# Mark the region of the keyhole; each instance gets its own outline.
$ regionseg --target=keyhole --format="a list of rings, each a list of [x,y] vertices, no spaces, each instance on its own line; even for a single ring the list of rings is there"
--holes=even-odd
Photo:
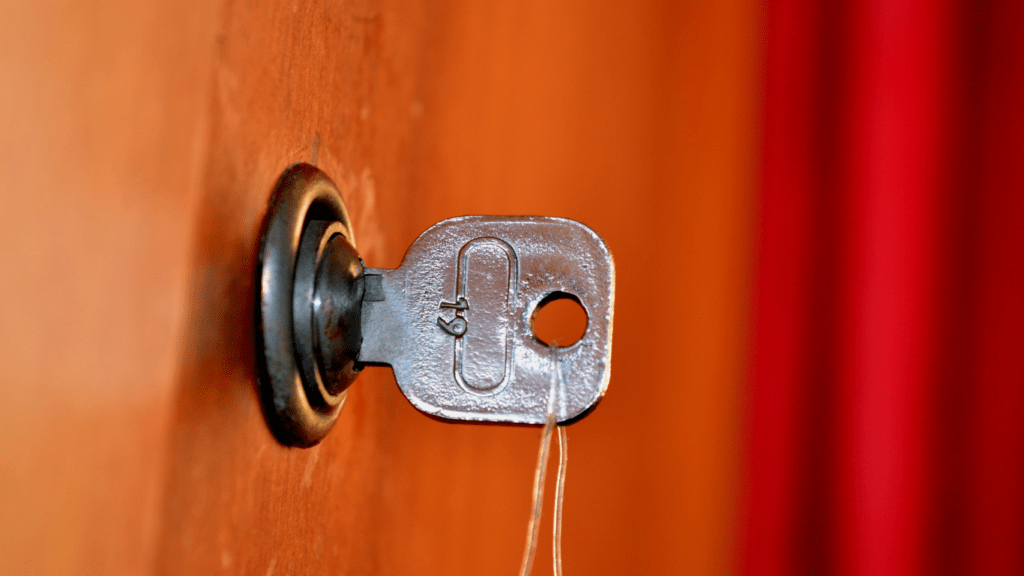
[[[588,325],[588,317],[586,311],[576,296],[563,292],[553,292],[544,298],[537,306],[531,317],[531,328],[536,339],[546,345],[555,345],[563,348],[571,346],[582,338]]]

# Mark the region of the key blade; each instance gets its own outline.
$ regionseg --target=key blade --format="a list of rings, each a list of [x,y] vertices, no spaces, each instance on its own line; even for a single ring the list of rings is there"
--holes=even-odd
[[[392,365],[400,389],[417,409],[440,418],[469,421],[544,424],[550,409],[559,422],[575,419],[590,410],[604,396],[609,380],[614,297],[614,262],[603,240],[585,225],[571,220],[546,217],[465,216],[442,221],[424,232],[411,246],[398,270],[367,269],[362,316],[363,341],[360,362]],[[561,292],[577,299],[588,316],[587,328],[579,342],[557,351],[562,381],[558,382],[551,350],[534,336],[530,319],[544,299]]]

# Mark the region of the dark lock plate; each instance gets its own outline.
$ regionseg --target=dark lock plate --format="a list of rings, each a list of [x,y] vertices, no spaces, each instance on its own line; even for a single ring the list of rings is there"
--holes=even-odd
[[[263,227],[256,286],[256,350],[259,385],[267,420],[276,437],[285,445],[311,446],[323,439],[335,422],[343,405],[347,388],[358,372],[355,362],[361,341],[359,312],[363,289],[363,267],[355,248],[346,207],[337,187],[324,173],[309,164],[297,164],[287,169],[279,180],[272,196]]]

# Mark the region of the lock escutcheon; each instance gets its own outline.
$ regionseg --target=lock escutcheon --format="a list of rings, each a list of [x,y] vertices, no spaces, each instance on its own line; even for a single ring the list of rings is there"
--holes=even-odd
[[[307,164],[296,164],[286,170],[277,183],[263,227],[257,276],[256,344],[259,387],[267,420],[276,437],[285,445],[314,446],[329,432],[343,406],[347,389],[358,373],[357,359],[361,341],[360,308],[363,297],[363,267],[355,248],[345,203],[333,182],[317,168]]]

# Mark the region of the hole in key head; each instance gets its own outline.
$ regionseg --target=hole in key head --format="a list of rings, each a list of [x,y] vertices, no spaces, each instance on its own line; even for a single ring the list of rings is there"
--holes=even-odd
[[[588,325],[588,317],[586,311],[577,297],[565,292],[558,291],[550,294],[540,301],[531,316],[530,323],[535,338],[543,344],[548,345],[555,345],[563,348],[571,346],[582,338]]]

